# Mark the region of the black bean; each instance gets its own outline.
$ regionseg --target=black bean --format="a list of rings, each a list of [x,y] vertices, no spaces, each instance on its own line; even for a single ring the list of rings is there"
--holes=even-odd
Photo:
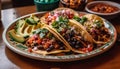
[[[81,47],[79,45],[75,45],[76,50],[77,49]]]
[[[72,36],[69,34],[68,33],[66,38],[70,38]]]
[[[54,49],[54,46],[52,45],[50,45],[49,48]]]
[[[44,46],[40,45],[36,47],[39,49],[43,49],[43,47]]]
[[[73,41],[76,42],[78,41],[74,38]]]
[[[73,36],[71,32],[69,35],[71,38]]]
[[[39,43],[34,43],[34,46],[37,46],[38,44]]]
[[[48,51],[46,52],[49,52],[53,49],[50,48],[45,49]]]
[[[77,40],[76,44],[80,44],[79,40],[78,42]]]
[[[54,49],[54,46],[52,45],[50,45],[49,48],[45,49],[48,51],[46,52],[49,52]]]
[[[71,31],[70,34],[70,36],[74,36],[74,31]]]
[[[74,41],[74,38],[70,38],[71,41]]]
[[[60,44],[58,45],[60,46],[64,46],[64,44],[62,43]]]
[[[60,44],[63,42],[60,41],[56,41]]]
[[[60,47],[60,50],[65,50],[65,47],[61,46],[63,47]]]
[[[65,45],[60,41],[58,41],[58,44],[61,46]]]
[[[69,44],[72,45],[72,42],[70,40]]]
[[[67,39],[68,43],[71,39],[69,38]]]
[[[73,45],[77,44],[73,41],[72,44]]]

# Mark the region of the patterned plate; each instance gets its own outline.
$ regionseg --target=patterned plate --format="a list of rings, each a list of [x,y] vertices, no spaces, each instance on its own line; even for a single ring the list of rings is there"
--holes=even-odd
[[[45,56],[37,54],[30,53],[24,50],[25,49],[21,47],[21,48],[14,45],[10,42],[8,35],[8,31],[15,25],[16,21],[19,21],[17,20],[22,19],[30,16],[32,14],[29,14],[24,16],[23,16],[19,18],[12,22],[11,23],[4,31],[3,34],[3,39],[4,41],[7,45],[7,47],[17,53],[26,57],[39,60],[48,61],[60,62],[73,61],[85,59],[98,55],[108,50],[112,47],[116,40],[117,34],[116,30],[112,24],[106,20],[104,18],[105,22],[105,26],[109,29],[110,33],[112,36],[111,40],[109,42],[102,46],[88,53],[82,54],[72,55],[58,56],[51,56],[53,55]],[[32,13],[35,14],[37,16],[41,17],[45,12],[39,12],[35,13]],[[83,12],[78,12],[81,13],[85,13]]]

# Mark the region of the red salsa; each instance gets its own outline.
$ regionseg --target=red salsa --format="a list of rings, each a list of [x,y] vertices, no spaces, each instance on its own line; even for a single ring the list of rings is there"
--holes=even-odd
[[[119,10],[119,8],[117,8],[117,7],[106,4],[102,3],[99,3],[95,5],[90,8],[90,10],[95,11],[93,12],[106,13],[110,13],[115,12]]]

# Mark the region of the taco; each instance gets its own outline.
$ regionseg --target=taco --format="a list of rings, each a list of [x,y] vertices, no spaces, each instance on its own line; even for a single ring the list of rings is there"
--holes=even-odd
[[[98,44],[103,44],[107,43],[110,39],[111,35],[110,37],[110,33],[109,30],[105,27],[104,20],[100,17],[96,15],[92,14],[87,14],[81,17],[77,17],[77,16],[73,19],[75,20],[69,20],[72,22],[79,25],[80,27],[83,26],[84,27],[84,31],[85,29],[88,33],[89,36],[90,34],[93,39],[93,43],[94,42]]]
[[[67,52],[71,51],[70,50],[66,45],[61,39],[61,37],[60,39],[58,35],[57,35],[51,30],[47,27],[46,26],[41,28],[40,28],[36,30],[35,30],[33,35],[30,35],[32,36],[28,38],[26,42],[26,46],[30,49],[32,49],[29,51],[36,53],[44,55],[55,54]]]
[[[62,32],[62,33],[57,31],[56,29],[51,26],[48,26],[48,28],[49,28],[53,31],[58,35],[59,35],[59,36],[64,42],[70,50],[76,53],[84,53],[92,51],[94,47],[93,46],[93,42],[91,40],[93,39],[88,37],[90,36],[86,35],[86,31],[85,33],[84,30],[80,29],[77,25],[73,24],[75,25],[72,25],[72,27],[68,29],[66,29],[66,32]]]
[[[89,32],[84,31],[84,29],[80,27],[76,24],[69,21],[69,19],[73,19],[75,17],[73,16],[78,16],[78,13],[70,9],[66,8],[59,8],[51,12],[54,12],[55,16],[56,14],[56,13],[60,15],[57,15],[57,18],[47,22],[46,21],[45,19],[49,19],[49,16],[46,17],[46,15],[41,18],[41,23],[43,23],[49,26],[48,27],[48,28],[55,32],[64,42],[73,52],[80,53],[85,53],[93,50],[93,43],[92,38],[88,35],[86,34]],[[65,14],[67,13],[62,11],[66,11],[69,10],[69,13],[72,13],[72,17],[70,18],[67,14]],[[57,13],[58,12],[60,13]]]

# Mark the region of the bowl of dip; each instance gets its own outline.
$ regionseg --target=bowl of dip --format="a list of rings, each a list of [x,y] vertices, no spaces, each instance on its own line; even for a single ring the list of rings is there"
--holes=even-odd
[[[114,2],[108,1],[92,1],[94,2],[90,2],[86,5],[85,10],[90,13],[96,14],[104,18],[108,19],[112,19],[116,17],[120,14],[120,4]]]

